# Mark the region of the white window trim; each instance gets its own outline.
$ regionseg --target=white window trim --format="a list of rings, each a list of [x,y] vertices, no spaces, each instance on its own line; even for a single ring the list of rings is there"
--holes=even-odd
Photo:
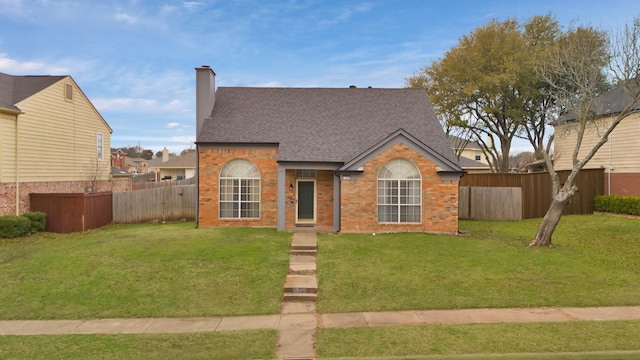
[[[261,181],[260,177],[234,177],[220,176],[218,184],[218,206],[219,204],[218,213],[219,219],[236,220],[255,220],[260,218],[261,212]],[[242,184],[243,180],[258,180],[258,187],[257,200],[242,200]],[[223,180],[237,180],[238,182],[237,186],[234,184],[232,188],[238,191],[238,200],[226,201],[222,201],[222,184]],[[242,203],[258,203],[258,215],[255,217],[242,217]],[[238,203],[238,211],[237,216],[230,217],[222,216],[222,203],[228,204],[229,203]],[[229,165],[230,162],[221,168],[221,174],[225,167]],[[255,167],[255,165],[249,161],[242,159],[242,160],[246,161]]]
[[[421,224],[423,215],[422,212],[422,178],[415,179],[401,178],[383,178],[378,175],[376,187],[377,191],[376,202],[377,203],[376,210],[378,211],[380,206],[397,206],[397,221],[380,221],[380,213],[377,214],[377,220],[379,224]],[[401,181],[410,182],[417,182],[418,198],[420,199],[419,204],[400,204]],[[397,195],[397,204],[390,204],[380,203],[380,182],[391,181],[397,182],[398,195]],[[419,221],[413,221],[409,222],[405,221],[401,221],[401,208],[404,207],[419,207]],[[407,161],[419,171],[419,169],[413,163],[406,159],[402,159]],[[388,163],[383,166],[386,166],[389,162]]]
[[[96,136],[96,147],[97,161],[104,161],[104,137],[103,133],[97,131]]]

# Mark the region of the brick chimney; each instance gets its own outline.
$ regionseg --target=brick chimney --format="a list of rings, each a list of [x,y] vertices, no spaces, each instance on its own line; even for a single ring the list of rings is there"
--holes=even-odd
[[[210,117],[215,103],[215,73],[209,65],[204,65],[195,69],[196,71],[196,141],[198,140],[200,132],[206,118]]]
[[[169,159],[169,152],[167,148],[165,146],[162,151],[162,163],[167,162]]]

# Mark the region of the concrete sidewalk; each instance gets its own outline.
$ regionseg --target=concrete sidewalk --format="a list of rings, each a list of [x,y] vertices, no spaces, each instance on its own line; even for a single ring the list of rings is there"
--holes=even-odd
[[[421,311],[373,312],[338,313],[324,314],[290,314],[254,316],[197,318],[100,319],[92,320],[12,320],[0,321],[0,335],[53,335],[76,334],[139,334],[209,332],[258,329],[291,330],[296,328],[296,324],[301,324],[301,328],[315,328],[366,327],[441,324],[539,322],[634,320],[640,320],[640,306],[625,306],[627,307],[551,308],[494,309],[429,310]]]

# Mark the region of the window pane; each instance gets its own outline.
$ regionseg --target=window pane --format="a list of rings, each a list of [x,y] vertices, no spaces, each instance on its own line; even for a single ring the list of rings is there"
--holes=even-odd
[[[378,208],[378,221],[381,222],[397,222],[398,220],[398,207],[393,205],[379,205]]]
[[[420,206],[401,206],[400,209],[400,222],[420,222]]]
[[[259,216],[259,203],[242,203],[241,206],[241,212],[240,216],[243,218],[258,218]]]
[[[220,205],[220,218],[237,218],[238,216],[238,205],[237,203],[229,202],[221,202]]]

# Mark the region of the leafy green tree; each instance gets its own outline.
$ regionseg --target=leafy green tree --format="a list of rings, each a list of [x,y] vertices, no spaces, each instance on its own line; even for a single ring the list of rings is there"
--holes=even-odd
[[[501,22],[494,20],[460,39],[457,45],[445,53],[444,57],[432,63],[407,79],[407,85],[411,87],[424,87],[438,114],[447,119],[448,125],[465,129],[483,146],[494,172],[509,172],[509,154],[514,136],[528,136],[537,140],[545,137],[544,126],[541,132],[527,132],[524,128],[528,122],[541,121],[551,101],[540,92],[540,87],[545,85],[535,71],[536,62],[545,48],[553,43],[559,32],[558,24],[550,15],[534,17],[522,25],[514,18]]]
[[[153,151],[151,150],[142,150],[140,154],[140,157],[146,160],[151,160],[153,157]]]

